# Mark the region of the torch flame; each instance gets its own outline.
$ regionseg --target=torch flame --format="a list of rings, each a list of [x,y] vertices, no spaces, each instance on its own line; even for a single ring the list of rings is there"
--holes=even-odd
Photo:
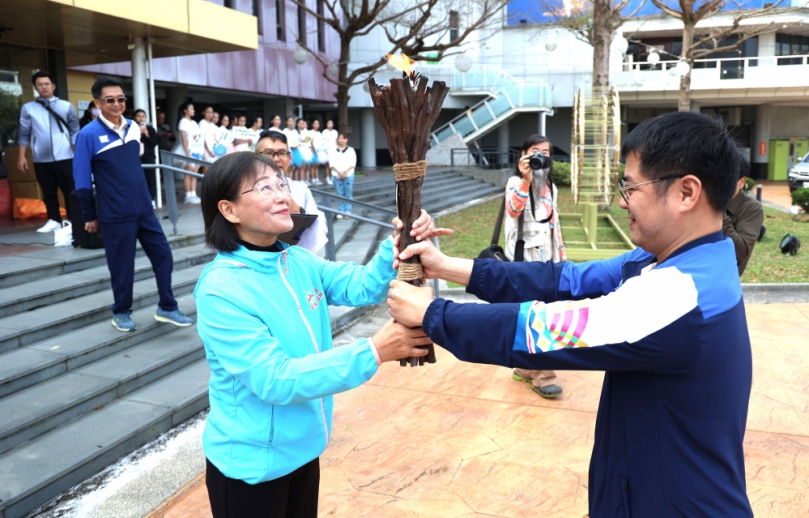
[[[410,75],[414,67],[415,61],[403,53],[398,56],[396,55],[386,54],[388,60],[388,64],[396,69],[403,71],[405,74]]]

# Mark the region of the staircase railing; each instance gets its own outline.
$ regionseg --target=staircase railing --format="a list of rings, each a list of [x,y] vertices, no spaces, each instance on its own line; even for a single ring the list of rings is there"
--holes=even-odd
[[[459,115],[446,124],[440,127],[431,134],[431,139],[434,145],[438,144],[455,134],[459,134],[466,141],[473,140],[494,127],[500,122],[520,111],[538,111],[552,109],[552,86],[545,83],[527,83],[493,67],[481,66],[479,71],[471,70],[465,74],[459,74],[468,78],[461,77],[456,81],[465,81],[465,89],[476,88],[492,91],[490,96]]]

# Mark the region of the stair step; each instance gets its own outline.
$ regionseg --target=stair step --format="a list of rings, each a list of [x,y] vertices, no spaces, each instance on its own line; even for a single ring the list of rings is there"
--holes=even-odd
[[[95,292],[109,288],[110,274],[106,264],[77,272],[39,280],[16,286],[0,289],[0,318]],[[216,254],[202,244],[198,244],[173,251],[174,271],[210,261]],[[136,258],[134,280],[139,281],[153,276],[151,264],[146,256]]]
[[[0,258],[0,288],[6,288],[23,284],[33,281],[88,269],[94,267],[106,265],[106,261],[104,249],[91,250],[87,249],[67,247],[61,247],[8,257]],[[204,242],[204,234],[188,234],[190,235],[167,236],[170,248],[176,249],[199,244]],[[139,242],[136,249],[136,257],[140,257],[144,254]]]
[[[150,306],[133,312],[132,317],[139,327],[136,331],[125,333],[118,331],[106,320],[23,347],[6,352],[0,356],[0,398],[100,359],[165,333],[168,328],[168,324],[158,322],[153,318],[154,308]],[[191,293],[177,299],[180,311],[189,316],[196,315],[195,301]]]
[[[111,317],[110,310],[113,299],[112,290],[104,290],[22,313],[0,318],[0,353],[36,342]],[[172,287],[175,297],[192,291],[204,266],[198,265],[172,273]],[[159,297],[154,279],[146,279],[134,283],[132,310],[157,303]]]
[[[46,433],[0,456],[0,518],[22,518],[34,509],[73,486],[81,482],[208,406],[207,396],[209,371],[205,360],[201,359],[148,386]]]
[[[194,326],[167,333],[163,337],[139,344],[67,373],[0,399],[0,413],[4,418],[0,425],[0,453],[7,451],[91,410],[123,396],[192,362],[204,357],[204,350]]]

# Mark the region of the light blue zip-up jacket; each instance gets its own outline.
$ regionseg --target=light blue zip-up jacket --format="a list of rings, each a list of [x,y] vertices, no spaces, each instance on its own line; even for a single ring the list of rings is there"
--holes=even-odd
[[[19,122],[18,146],[30,146],[34,163],[46,163],[65,160],[73,158],[73,146],[80,128],[76,110],[70,102],[54,97],[48,99],[38,98],[34,101],[28,102],[22,106]],[[67,127],[61,126],[57,119],[40,103],[45,103],[67,123]]]
[[[211,371],[209,386],[210,410],[203,436],[204,454],[225,476],[254,484],[282,477],[318,457],[328,444],[332,425],[333,395],[354,388],[370,379],[377,371],[376,359],[369,340],[364,338],[352,344],[333,349],[328,305],[359,306],[383,302],[394,276],[392,240],[387,239],[380,245],[378,253],[367,266],[326,261],[299,247],[288,247],[279,253],[250,251],[242,247],[231,253],[220,253],[201,275],[195,290],[199,334],[203,341]]]

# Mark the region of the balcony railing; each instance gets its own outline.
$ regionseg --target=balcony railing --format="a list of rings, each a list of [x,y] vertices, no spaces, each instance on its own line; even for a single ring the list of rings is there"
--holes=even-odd
[[[692,89],[733,88],[756,88],[806,86],[809,69],[809,55],[793,55],[789,56],[765,56],[734,58],[696,59],[692,73]],[[678,61],[662,61],[653,66],[646,62],[624,63],[621,71],[614,79],[614,83],[622,89],[642,89],[647,90],[676,88],[680,79],[675,70]]]

